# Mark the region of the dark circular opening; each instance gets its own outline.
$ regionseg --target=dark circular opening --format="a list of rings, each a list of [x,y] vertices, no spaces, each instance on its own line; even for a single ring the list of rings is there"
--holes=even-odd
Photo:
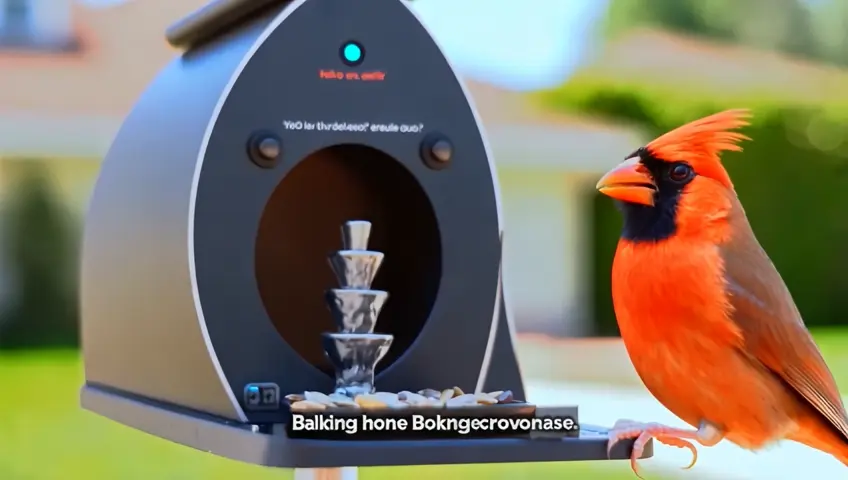
[[[441,277],[441,245],[435,213],[423,189],[405,167],[388,155],[376,149],[360,145],[339,145],[317,151],[306,158],[286,175],[272,194],[262,214],[256,244],[256,273],[259,291],[264,306],[276,328],[285,341],[310,363],[329,374],[333,371],[322,350],[321,333],[336,330],[324,301],[324,291],[338,286],[327,260],[328,254],[342,248],[341,226],[347,220],[369,220],[373,225],[368,249],[384,252],[385,260],[371,288],[389,291],[389,297],[378,319],[376,332],[395,335],[392,347],[378,366],[378,371],[385,369],[409,348],[425,324],[434,303]]]

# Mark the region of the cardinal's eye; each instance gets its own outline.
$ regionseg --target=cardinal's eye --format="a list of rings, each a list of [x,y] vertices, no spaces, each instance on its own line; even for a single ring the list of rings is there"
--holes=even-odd
[[[689,181],[693,177],[694,173],[693,169],[688,164],[680,162],[672,165],[668,172],[669,179],[674,182],[679,183],[683,183]]]

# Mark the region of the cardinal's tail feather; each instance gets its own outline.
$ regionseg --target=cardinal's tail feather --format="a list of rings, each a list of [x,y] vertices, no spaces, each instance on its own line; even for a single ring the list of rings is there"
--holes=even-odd
[[[848,442],[844,442],[839,449],[838,447],[838,452],[833,454],[832,455],[848,467]]]
[[[788,438],[798,442],[831,455],[848,467],[848,439],[829,425],[824,425],[823,422],[814,421],[812,422],[804,422],[798,425],[798,430]]]
[[[839,451],[835,453],[827,452],[832,454],[834,457],[848,467],[848,444],[846,444],[837,449]]]
[[[824,445],[820,443],[816,445],[811,445],[810,442],[798,442],[806,445],[831,455],[845,465],[848,466],[848,445],[846,445],[835,448],[831,445]]]

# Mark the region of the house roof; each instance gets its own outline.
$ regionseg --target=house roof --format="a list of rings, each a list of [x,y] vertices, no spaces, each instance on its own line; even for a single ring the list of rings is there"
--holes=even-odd
[[[175,19],[201,6],[205,0],[134,0],[106,8],[92,8],[74,2],[73,19],[82,37],[80,51],[68,54],[45,54],[10,51],[0,51],[0,68],[4,72],[0,79],[0,110],[22,110],[54,114],[125,115],[142,91],[158,72],[176,53],[164,40],[164,29]]]
[[[4,73],[0,78],[0,131],[6,133],[0,141],[0,152],[6,155],[30,155],[103,156],[123,119],[149,82],[177,54],[164,40],[164,31],[172,22],[205,4],[206,0],[132,0],[106,9],[75,5],[73,14],[82,42],[82,49],[74,54],[63,55],[27,54],[20,52],[0,52],[0,68]],[[601,124],[594,124],[571,117],[547,113],[530,102],[526,94],[501,89],[487,83],[468,79],[466,83],[488,132],[500,164],[514,162],[540,164],[547,167],[562,167],[563,158],[573,156],[580,165],[607,156],[606,148],[630,148],[636,142],[632,130]]]
[[[815,103],[827,101],[837,97],[845,98],[848,81],[848,71],[839,68],[750,47],[704,40],[656,30],[637,30],[621,36],[608,44],[585,72],[592,75],[628,83],[638,82],[660,88],[684,86],[688,89],[699,88],[725,97],[744,96],[777,96],[786,100]]]

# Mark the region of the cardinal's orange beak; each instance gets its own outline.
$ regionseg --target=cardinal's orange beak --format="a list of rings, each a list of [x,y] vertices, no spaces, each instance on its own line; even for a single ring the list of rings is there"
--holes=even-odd
[[[654,195],[657,191],[657,187],[649,172],[640,162],[638,156],[626,160],[605,174],[596,185],[598,191],[612,198],[625,202],[649,206],[654,206]]]

